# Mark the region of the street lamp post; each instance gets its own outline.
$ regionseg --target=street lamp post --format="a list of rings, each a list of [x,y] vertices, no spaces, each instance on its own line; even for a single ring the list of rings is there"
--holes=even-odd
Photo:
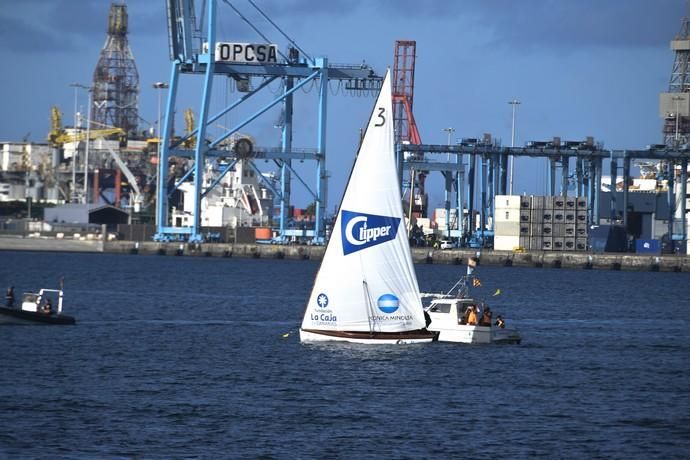
[[[158,91],[158,106],[157,125],[156,134],[158,138],[158,146],[157,153],[158,157],[160,156],[161,130],[161,101],[162,91]],[[160,90],[169,88],[168,84],[164,82],[156,82],[151,86],[155,89],[159,89]]]
[[[88,204],[88,170],[89,158],[90,136],[90,121],[92,109],[93,100],[92,99],[92,92],[89,88],[88,106],[87,113],[86,140],[85,152],[84,169],[84,195],[83,200],[84,204]]]
[[[72,156],[72,181],[70,201],[75,202],[77,201],[76,182],[76,170],[77,154],[78,150],[75,146]],[[78,83],[71,83],[69,86],[74,88],[74,126],[75,133],[77,133],[78,118],[78,89],[89,89],[89,87],[85,85]]]
[[[514,146],[515,136],[515,120],[516,106],[522,103],[515,98],[508,102],[512,107],[512,118],[511,141],[511,148],[515,147]],[[515,159],[512,153],[510,157],[509,188],[509,195],[513,195],[513,185],[514,165]]]
[[[443,131],[447,133],[448,138],[447,141],[447,145],[450,145],[451,143],[451,137],[454,132],[455,132],[455,128],[451,127],[446,127],[448,128],[443,128]]]
[[[77,128],[78,120],[78,89],[82,87],[82,85],[77,83],[71,83],[69,86],[74,88],[74,123],[73,127],[76,129]]]
[[[447,140],[447,145],[451,146],[451,137],[454,132],[455,132],[455,128],[451,127],[447,127],[442,130],[446,132],[448,137]],[[447,155],[447,160],[450,161],[450,152],[448,152]]]
[[[445,221],[447,236],[450,240],[450,199],[448,187],[449,182],[447,181],[450,179],[446,178],[446,183],[444,195],[445,195]],[[451,127],[443,128],[443,129],[448,135],[447,141],[447,145],[450,146],[451,144],[451,135],[455,132],[455,128]],[[450,152],[447,152],[447,160],[450,164]],[[446,177],[450,177],[451,172],[449,170]]]
[[[157,187],[161,186],[159,177],[162,177],[161,170],[162,172],[161,157],[160,159],[161,151],[161,102],[162,90],[169,88],[168,84],[164,82],[155,82],[152,86],[153,88],[158,90],[158,105],[157,124],[156,135],[158,139],[157,146],[156,164],[157,170]],[[158,225],[157,221],[158,217],[156,212],[156,220],[155,224]]]

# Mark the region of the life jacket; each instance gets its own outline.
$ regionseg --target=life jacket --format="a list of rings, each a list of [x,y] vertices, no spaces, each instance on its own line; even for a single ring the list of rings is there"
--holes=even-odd
[[[474,310],[471,310],[469,313],[467,321],[468,326],[469,325],[476,325],[477,323],[477,316]]]

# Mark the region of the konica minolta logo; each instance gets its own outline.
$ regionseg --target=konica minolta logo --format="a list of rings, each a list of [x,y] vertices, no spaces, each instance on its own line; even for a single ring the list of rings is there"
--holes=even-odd
[[[377,303],[378,307],[382,312],[387,313],[393,313],[398,310],[399,306],[399,298],[393,294],[385,294],[379,297]]]
[[[341,226],[343,249],[345,255],[376,245],[395,239],[400,222],[400,218],[359,213],[343,210],[342,215]]]

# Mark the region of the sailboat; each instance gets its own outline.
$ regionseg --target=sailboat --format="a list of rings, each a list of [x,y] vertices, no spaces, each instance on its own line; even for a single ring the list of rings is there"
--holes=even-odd
[[[335,224],[309,298],[300,330],[300,341],[305,342],[338,341],[374,344],[432,342],[438,334],[426,330],[424,313],[406,231],[394,149],[393,123],[390,72],[387,73],[370,118],[337,215]]]

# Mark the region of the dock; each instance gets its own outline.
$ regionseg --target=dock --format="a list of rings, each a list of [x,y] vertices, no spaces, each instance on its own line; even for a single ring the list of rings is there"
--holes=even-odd
[[[633,271],[690,272],[690,257],[683,255],[658,255],[623,253],[603,253],[564,251],[538,251],[520,252],[471,249],[453,249],[411,248],[413,260],[417,264],[431,264],[464,265],[470,257],[479,257],[480,263],[489,266],[610,270]],[[0,251],[33,251],[80,253],[100,253],[142,255],[240,258],[306,260],[321,260],[325,250],[325,246],[261,244],[233,244],[213,243],[191,244],[170,242],[166,243],[147,241],[141,242],[117,240],[104,242],[100,240],[73,240],[69,239],[6,237],[0,238]]]

